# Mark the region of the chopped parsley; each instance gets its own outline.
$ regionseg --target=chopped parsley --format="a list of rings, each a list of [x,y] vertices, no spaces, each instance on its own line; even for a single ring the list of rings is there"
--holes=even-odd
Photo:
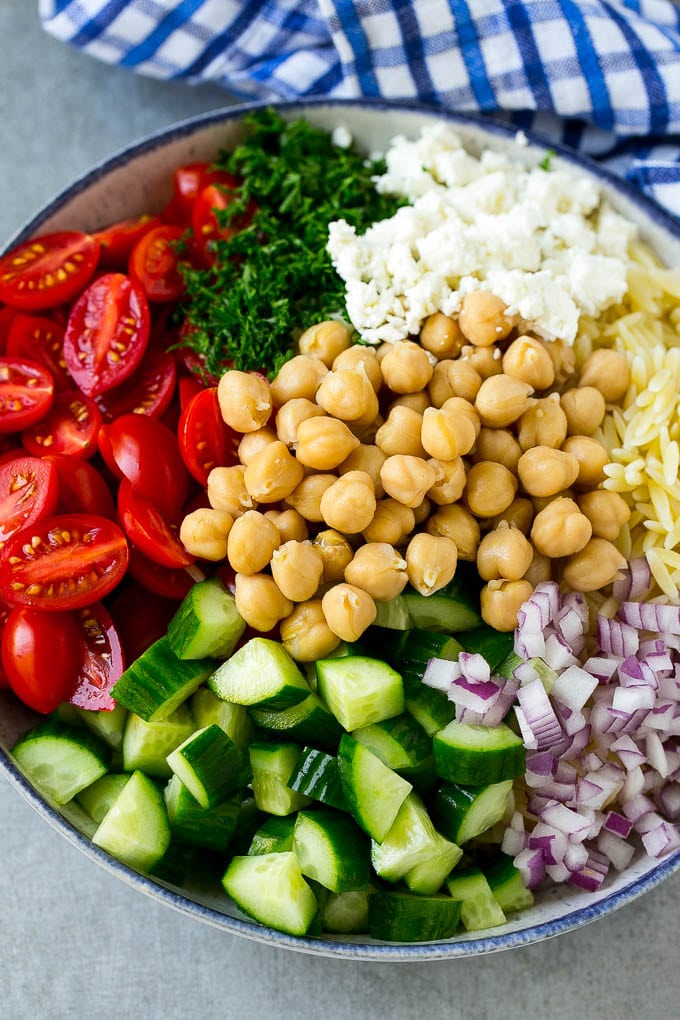
[[[554,149],[547,149],[544,157],[538,164],[539,168],[547,172],[551,171],[551,166],[552,160],[556,153]]]
[[[255,203],[256,210],[246,228],[237,230],[231,238],[214,242],[215,266],[206,269],[184,266],[187,296],[181,311],[188,323],[181,342],[202,356],[207,372],[218,376],[229,361],[240,370],[260,369],[273,373],[291,356],[295,338],[310,325],[333,315],[345,315],[344,282],[335,272],[326,249],[329,221],[343,218],[362,232],[376,221],[393,215],[404,200],[376,193],[372,178],[385,170],[381,161],[369,161],[353,147],[345,148],[334,144],[329,134],[300,119],[288,124],[273,110],[258,110],[245,118],[250,134],[232,153],[221,153],[216,165],[241,179],[234,202],[217,216],[224,225],[237,224]]]

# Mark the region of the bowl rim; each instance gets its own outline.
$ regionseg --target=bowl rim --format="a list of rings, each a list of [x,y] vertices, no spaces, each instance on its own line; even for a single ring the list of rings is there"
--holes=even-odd
[[[680,851],[675,852],[620,889],[590,904],[579,905],[559,917],[508,932],[476,938],[418,943],[357,942],[316,937],[298,937],[279,932],[243,917],[226,914],[186,895],[177,889],[132,869],[101,850],[30,783],[4,748],[0,746],[0,772],[53,828],[97,863],[129,885],[181,913],[225,931],[254,941],[318,956],[369,961],[427,961],[467,957],[506,950],[552,938],[592,922],[628,904],[680,870]],[[311,98],[302,100],[277,102],[254,101],[214,109],[180,120],[121,148],[94,164],[73,182],[45,202],[0,248],[0,255],[35,234],[45,222],[64,205],[111,172],[165,144],[179,140],[205,128],[241,119],[252,110],[271,108],[290,116],[312,108],[351,109],[411,113],[480,131],[510,141],[521,131],[530,146],[553,151],[558,157],[602,181],[638,209],[663,232],[680,241],[680,221],[652,199],[594,160],[537,133],[490,117],[440,109],[431,105],[404,100]]]

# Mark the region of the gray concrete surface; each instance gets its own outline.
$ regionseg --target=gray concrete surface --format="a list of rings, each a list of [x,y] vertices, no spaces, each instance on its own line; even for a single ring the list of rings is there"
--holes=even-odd
[[[549,1016],[552,1020],[624,1020],[646,1016],[667,1020],[680,1016],[680,876],[606,919],[547,943],[479,959],[419,964],[344,963],[277,950],[227,936],[152,902],[94,865],[44,823],[7,783],[0,780],[0,1016],[4,1020],[105,1020],[121,1016],[137,1020],[207,1020],[214,1017],[247,1020],[273,1010],[278,1017],[296,1016],[297,1020],[369,1020],[387,1018],[486,1020]],[[5,239],[46,199],[97,160],[151,130],[198,111],[224,105],[227,98],[220,90],[146,80],[97,64],[45,36],[39,28],[35,0],[0,0],[0,238]]]

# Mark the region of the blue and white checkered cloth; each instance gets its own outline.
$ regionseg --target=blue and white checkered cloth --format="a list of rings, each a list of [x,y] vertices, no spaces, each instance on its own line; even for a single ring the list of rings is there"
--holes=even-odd
[[[40,0],[40,14],[47,31],[97,58],[157,77],[216,83],[246,97],[270,100],[317,96],[414,99],[451,109],[497,114],[601,159],[673,212],[680,214],[680,5],[665,0],[323,0]]]

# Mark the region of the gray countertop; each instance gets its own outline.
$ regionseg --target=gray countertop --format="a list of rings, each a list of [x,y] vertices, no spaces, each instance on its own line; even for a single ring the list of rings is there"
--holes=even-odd
[[[138,1018],[249,1018],[274,1006],[278,1015],[335,1020],[382,1017],[477,1020],[549,1015],[553,1020],[650,1016],[665,1020],[680,1016],[680,875],[610,917],[549,942],[483,958],[415,964],[342,962],[296,954],[231,937],[153,902],[98,867],[50,828],[7,783],[0,780],[0,1010],[3,1019],[102,1020],[115,1016]],[[0,7],[0,194],[0,239],[8,238],[27,216],[74,177],[131,140],[191,114],[228,104],[228,97],[220,90],[153,81],[98,64],[42,34],[33,0],[2,0]]]

